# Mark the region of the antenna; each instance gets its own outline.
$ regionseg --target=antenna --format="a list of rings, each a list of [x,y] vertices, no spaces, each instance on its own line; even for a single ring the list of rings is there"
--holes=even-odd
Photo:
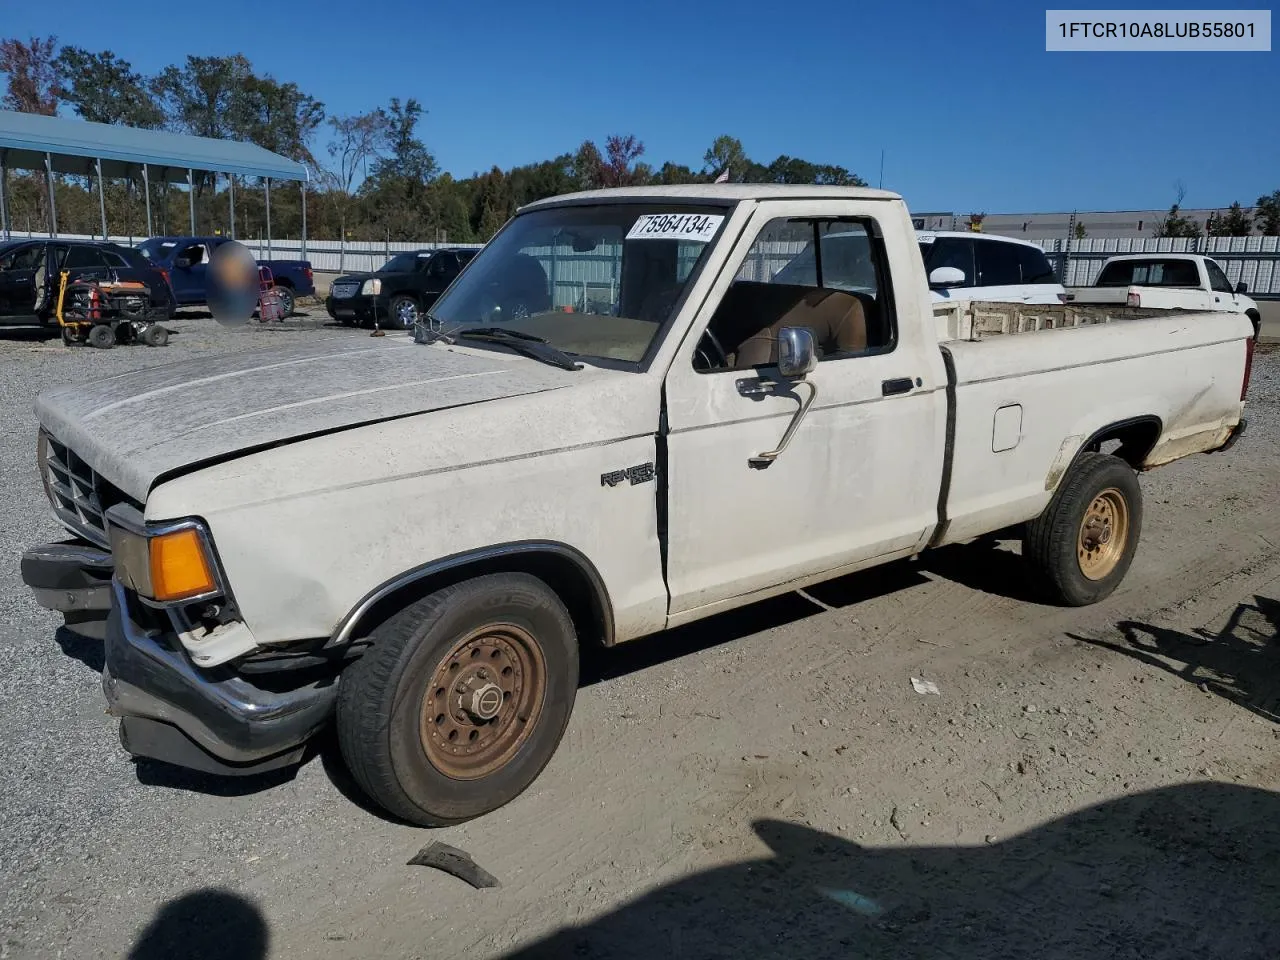
[[[880,165],[879,188],[883,189],[883,180],[884,164],[885,152],[882,147]]]

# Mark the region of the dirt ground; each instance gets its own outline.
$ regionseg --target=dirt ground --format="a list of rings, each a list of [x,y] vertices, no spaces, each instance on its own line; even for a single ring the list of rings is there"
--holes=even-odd
[[[528,793],[495,814],[451,830],[423,831],[391,823],[360,805],[328,741],[295,775],[229,782],[126,759],[96,689],[101,650],[66,633],[15,585],[18,543],[7,543],[0,625],[0,716],[7,782],[0,784],[0,957],[453,958],[945,957],[1274,959],[1280,955],[1280,519],[1280,353],[1258,358],[1246,437],[1229,453],[1188,459],[1143,477],[1146,511],[1140,554],[1120,591],[1098,606],[1066,611],[1029,600],[1012,544],[962,546],[823,585],[586,659],[575,716],[557,756]],[[405,861],[437,838],[466,850],[503,885],[483,891]],[[17,453],[4,463],[5,512],[41,509],[36,470]],[[6,395],[6,411],[29,433],[30,400]],[[21,352],[0,349],[0,380],[17,374]],[[936,682],[938,695],[916,693],[911,677]]]

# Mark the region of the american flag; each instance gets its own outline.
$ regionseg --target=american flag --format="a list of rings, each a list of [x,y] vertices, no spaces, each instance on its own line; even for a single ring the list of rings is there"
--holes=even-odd
[[[716,184],[729,182],[729,170],[727,167],[713,180]]]

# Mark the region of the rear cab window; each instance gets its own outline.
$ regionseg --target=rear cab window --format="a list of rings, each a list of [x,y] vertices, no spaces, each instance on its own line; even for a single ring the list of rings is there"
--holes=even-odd
[[[1094,285],[1099,287],[1144,286],[1199,289],[1201,285],[1198,269],[1193,261],[1182,259],[1145,259],[1116,261],[1104,267]]]

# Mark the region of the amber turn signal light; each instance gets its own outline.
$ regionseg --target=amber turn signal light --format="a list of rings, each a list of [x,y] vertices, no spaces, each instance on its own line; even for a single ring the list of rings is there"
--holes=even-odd
[[[149,543],[151,597],[157,601],[170,602],[211,593],[217,589],[211,563],[200,535],[196,529],[187,528],[152,537]]]

